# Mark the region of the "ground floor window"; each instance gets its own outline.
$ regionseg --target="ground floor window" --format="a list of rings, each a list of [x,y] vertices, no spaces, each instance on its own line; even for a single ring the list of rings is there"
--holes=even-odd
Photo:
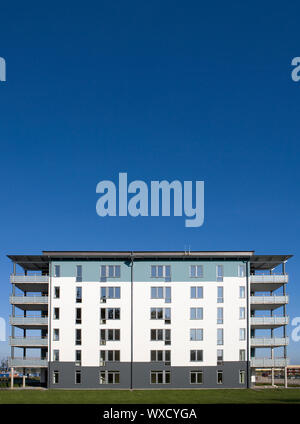
[[[203,382],[203,372],[201,371],[191,371],[190,374],[190,383],[193,384],[202,384]]]
[[[223,371],[218,370],[217,373],[217,384],[223,384]]]
[[[80,370],[76,370],[75,375],[75,383],[77,384],[81,384],[81,372]]]
[[[100,384],[119,384],[120,382],[120,372],[118,371],[101,371],[100,374]]]
[[[58,384],[59,382],[59,371],[53,371],[53,384]]]
[[[170,371],[166,371],[162,370],[163,371],[151,371],[151,373],[150,380],[151,384],[170,384],[171,380],[171,375]]]
[[[239,384],[245,384],[245,372],[244,370],[240,370],[239,373]]]

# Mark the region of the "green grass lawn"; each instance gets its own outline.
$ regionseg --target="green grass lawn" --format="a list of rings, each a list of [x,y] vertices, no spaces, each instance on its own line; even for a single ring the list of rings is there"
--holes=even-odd
[[[48,404],[109,404],[135,404],[142,403],[149,404],[153,403],[161,404],[168,403],[172,404],[177,403],[185,404],[192,403],[196,404],[249,403],[300,403],[300,389],[244,389],[188,390],[135,390],[133,391],[123,390],[32,390],[0,390],[0,404],[37,404],[41,403]]]

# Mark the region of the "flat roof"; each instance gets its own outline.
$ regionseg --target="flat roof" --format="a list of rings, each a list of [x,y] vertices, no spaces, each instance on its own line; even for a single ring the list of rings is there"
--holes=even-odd
[[[116,259],[190,259],[218,259],[222,260],[237,259],[250,261],[251,271],[258,270],[269,270],[274,268],[278,265],[288,260],[293,255],[255,255],[253,251],[43,251],[41,255],[7,255],[9,259],[20,266],[27,271],[38,271],[47,272],[50,261],[55,259],[60,260],[71,259],[75,260]]]

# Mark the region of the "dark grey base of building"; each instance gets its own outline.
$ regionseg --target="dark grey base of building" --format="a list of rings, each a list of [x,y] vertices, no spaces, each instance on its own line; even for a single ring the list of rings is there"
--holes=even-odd
[[[174,389],[221,388],[245,388],[250,387],[250,363],[245,361],[241,362],[223,362],[223,364],[218,366],[206,366],[196,365],[187,367],[165,366],[164,363],[136,362],[131,364],[130,362],[106,362],[106,365],[101,367],[80,367],[71,362],[53,362],[49,364],[48,375],[48,387],[60,389],[148,389]],[[100,375],[101,371],[119,371],[120,375],[120,380],[118,384],[100,384]],[[170,371],[170,383],[151,384],[151,371],[163,371],[161,370]],[[191,383],[191,372],[196,372],[202,371],[202,384]],[[76,385],[76,371],[81,371],[80,383]],[[245,371],[245,382],[240,384],[240,372]],[[222,371],[222,383],[218,384],[218,372]],[[58,383],[54,383],[54,372],[58,372]]]

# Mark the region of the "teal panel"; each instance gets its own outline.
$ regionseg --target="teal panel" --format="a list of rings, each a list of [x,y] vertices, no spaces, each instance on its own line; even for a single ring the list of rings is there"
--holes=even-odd
[[[191,261],[187,260],[175,261],[160,261],[138,261],[134,262],[134,281],[159,281],[164,282],[165,278],[155,278],[151,277],[151,265],[171,265],[171,281],[190,281],[188,282],[197,281],[216,281],[216,269],[217,265],[223,265],[224,277],[238,277],[238,265],[245,263],[241,261]],[[203,277],[200,278],[196,277],[190,277],[190,265],[203,265]]]
[[[238,265],[246,262],[239,261],[216,260],[207,261],[181,260],[171,261],[152,260],[150,261],[134,261],[134,281],[142,281],[164,282],[165,278],[155,278],[151,277],[151,265],[171,265],[171,281],[188,281],[186,282],[216,281],[216,269],[217,265],[223,265],[224,277],[238,277]],[[61,277],[76,277],[76,265],[82,265],[82,282],[100,281],[100,269],[101,265],[120,265],[121,269],[121,274],[120,278],[107,278],[106,281],[109,282],[123,281],[131,282],[131,268],[129,262],[119,261],[76,261],[62,260],[52,262],[52,275],[54,275],[54,265],[60,265],[60,272]],[[203,277],[190,277],[190,265],[203,265]]]
[[[82,282],[87,282],[100,281],[100,269],[101,265],[120,265],[121,269],[120,278],[111,278],[107,277],[106,280],[107,282],[126,281],[131,282],[131,268],[129,263],[122,261],[68,261],[63,260],[59,261],[52,261],[52,275],[54,275],[54,265],[60,265],[60,277],[76,277],[76,266],[81,264],[82,268]]]

